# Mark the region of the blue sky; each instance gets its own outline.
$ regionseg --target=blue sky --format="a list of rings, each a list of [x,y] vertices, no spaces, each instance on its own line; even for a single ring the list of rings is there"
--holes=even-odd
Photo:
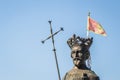
[[[120,24],[119,18],[120,20],[120,4],[119,6],[120,1],[116,0],[112,1],[108,0],[72,0],[0,0],[0,55],[0,80],[43,80],[41,79],[48,80],[58,80],[58,77],[55,62],[54,55],[52,51],[52,45],[51,40],[46,41],[44,45],[40,41],[44,39],[50,35],[50,30],[48,20],[52,20],[52,25],[54,33],[55,32],[59,30],[61,26],[62,27],[64,28],[64,32],[61,32],[55,36],[55,45],[57,50],[57,54],[59,65],[61,77],[62,77],[62,79],[66,72],[72,69],[73,65],[72,60],[70,56],[70,49],[67,44],[66,41],[74,34],[78,35],[82,37],[86,37],[86,35],[87,15],[90,10],[91,14],[91,18],[92,18],[102,24],[102,25],[107,33],[107,37],[100,36],[90,32],[90,36],[94,38],[93,44],[92,45],[90,49],[92,60],[92,70],[96,72],[96,73],[100,78],[102,80],[119,80],[120,64],[120,45],[120,36],[119,38],[120,31],[119,22]]]

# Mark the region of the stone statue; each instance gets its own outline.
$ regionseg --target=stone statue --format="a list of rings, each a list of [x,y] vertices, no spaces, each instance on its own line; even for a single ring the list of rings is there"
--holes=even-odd
[[[89,49],[92,43],[93,39],[94,38],[81,38],[78,36],[76,37],[75,33],[72,38],[68,39],[68,40],[67,42],[71,50],[71,57],[73,60],[74,65],[73,69],[72,69],[68,72],[66,73],[63,79],[64,80],[99,80],[99,78],[95,73],[95,72],[91,70],[89,66],[89,62],[88,63],[88,65],[86,65],[86,61],[88,61],[89,61],[90,58],[90,54]]]

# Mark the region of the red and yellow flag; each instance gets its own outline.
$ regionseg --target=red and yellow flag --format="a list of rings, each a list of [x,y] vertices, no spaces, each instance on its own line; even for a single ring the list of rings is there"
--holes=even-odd
[[[91,31],[97,34],[99,34],[105,36],[106,36],[106,32],[105,31],[99,23],[94,20],[89,17],[91,16],[88,16],[88,20],[87,29],[89,31]]]

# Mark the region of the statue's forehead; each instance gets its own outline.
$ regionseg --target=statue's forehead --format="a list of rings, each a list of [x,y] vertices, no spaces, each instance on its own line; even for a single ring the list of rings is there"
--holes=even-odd
[[[81,50],[81,47],[79,46],[74,46],[72,49],[72,51],[77,50]]]

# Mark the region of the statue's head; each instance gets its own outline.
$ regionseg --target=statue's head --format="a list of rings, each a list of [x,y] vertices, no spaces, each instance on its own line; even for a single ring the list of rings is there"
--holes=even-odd
[[[90,57],[90,53],[89,50],[91,43],[92,45],[92,39],[94,38],[90,38],[84,39],[86,38],[82,38],[78,37],[80,36],[76,37],[75,33],[72,38],[70,38],[67,42],[69,46],[71,49],[71,56],[73,60],[74,65],[79,68],[84,65],[86,65],[86,60]]]

